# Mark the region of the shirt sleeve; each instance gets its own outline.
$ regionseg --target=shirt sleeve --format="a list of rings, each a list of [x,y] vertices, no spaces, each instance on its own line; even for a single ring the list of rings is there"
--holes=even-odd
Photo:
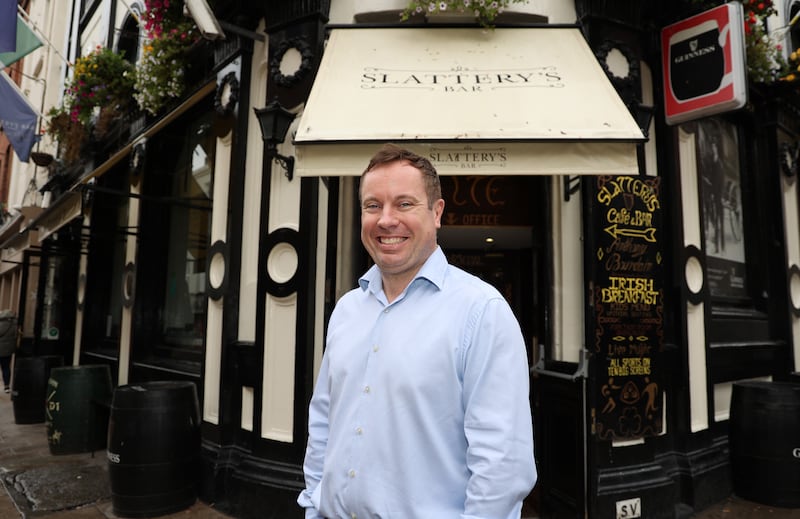
[[[305,509],[305,519],[323,519],[318,510],[319,503],[318,487],[322,478],[329,431],[328,413],[330,397],[328,387],[328,365],[327,356],[324,355],[309,408],[309,431],[308,440],[303,468],[306,487],[300,494],[297,500],[298,504]]]
[[[471,335],[471,344],[465,349],[463,391],[465,411],[464,429],[467,440],[467,464],[471,474],[467,489],[463,519],[496,518],[519,519],[523,500],[534,486],[537,476],[533,452],[532,422],[529,395],[529,366],[523,338],[518,324],[510,308],[502,297],[490,300],[476,320]]]

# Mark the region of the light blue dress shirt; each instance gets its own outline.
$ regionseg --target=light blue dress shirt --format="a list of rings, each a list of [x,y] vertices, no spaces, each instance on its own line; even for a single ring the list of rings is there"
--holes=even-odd
[[[304,467],[306,488],[297,499],[309,518],[404,519],[519,519],[523,500],[536,482],[529,392],[529,367],[520,327],[505,299],[492,286],[449,264],[438,247],[403,293],[389,305],[384,294],[379,270],[373,266],[359,281],[360,286],[341,297],[330,319],[326,348],[309,411],[309,435]]]

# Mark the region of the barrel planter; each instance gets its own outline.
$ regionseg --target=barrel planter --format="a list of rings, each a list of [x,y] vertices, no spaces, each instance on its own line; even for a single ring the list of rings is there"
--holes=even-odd
[[[733,384],[729,428],[729,440],[733,486],[734,493],[744,499],[773,506],[789,508],[800,508],[800,384],[785,382],[744,381]]]
[[[109,410],[112,393],[112,384],[110,370],[107,365],[82,365],[52,368],[48,384],[46,415],[47,436],[50,451],[53,455],[89,452],[106,448]]]
[[[31,357],[16,357],[14,361],[14,371],[11,395],[15,420],[17,424],[45,423],[45,413],[47,385],[51,368],[63,366],[63,357],[56,355],[46,355]]]
[[[113,512],[119,517],[151,517],[177,512],[190,506],[197,500],[197,484],[200,465],[200,418],[196,386],[190,382],[162,381],[120,386],[114,391],[110,411],[107,452]]]

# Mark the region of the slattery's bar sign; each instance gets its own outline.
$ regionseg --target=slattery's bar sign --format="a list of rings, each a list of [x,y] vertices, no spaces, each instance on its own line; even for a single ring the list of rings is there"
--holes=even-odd
[[[743,10],[741,2],[733,1],[663,28],[661,34],[665,116],[667,124],[674,124],[740,108],[745,105],[747,97],[746,66],[744,47]]]

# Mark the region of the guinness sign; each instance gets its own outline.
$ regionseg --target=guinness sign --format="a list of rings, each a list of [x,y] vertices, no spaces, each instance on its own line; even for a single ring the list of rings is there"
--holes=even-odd
[[[740,2],[731,2],[663,28],[661,36],[666,120],[669,125],[740,108],[746,103],[746,66],[745,62],[742,6]]]

